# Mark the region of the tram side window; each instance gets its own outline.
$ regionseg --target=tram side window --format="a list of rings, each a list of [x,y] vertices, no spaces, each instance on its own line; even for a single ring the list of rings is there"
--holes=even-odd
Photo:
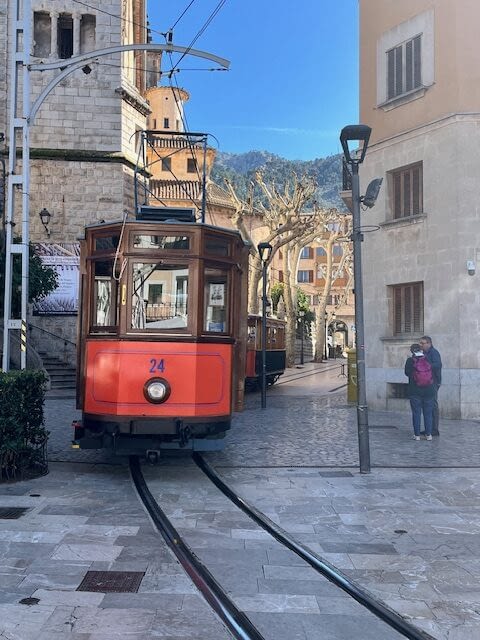
[[[131,325],[132,329],[153,329],[159,331],[173,329],[183,329],[187,327],[188,315],[188,265],[183,264],[147,263],[134,262],[132,266],[132,316]]]
[[[112,276],[113,268],[113,260],[106,260],[104,261],[95,261],[93,267],[94,274],[93,291],[93,320],[92,318],[93,331],[98,328],[115,327],[117,323],[116,284]]]
[[[219,332],[221,333],[229,331],[228,305],[227,295],[228,289],[228,272],[221,269],[205,268],[204,287],[204,330],[208,332]]]

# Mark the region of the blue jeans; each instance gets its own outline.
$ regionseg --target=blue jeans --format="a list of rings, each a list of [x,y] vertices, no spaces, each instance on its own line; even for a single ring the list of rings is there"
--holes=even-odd
[[[412,420],[414,432],[416,436],[420,435],[421,420],[422,412],[424,421],[425,433],[427,435],[432,435],[433,419],[433,413],[435,398],[434,396],[430,397],[413,396],[409,398],[412,412]]]

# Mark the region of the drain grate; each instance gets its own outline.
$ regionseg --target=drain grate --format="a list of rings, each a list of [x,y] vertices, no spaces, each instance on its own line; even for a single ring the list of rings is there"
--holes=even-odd
[[[136,593],[145,573],[143,572],[98,571],[88,571],[76,591],[110,593]]]
[[[21,517],[24,513],[28,511],[28,507],[0,507],[0,519],[17,519]]]

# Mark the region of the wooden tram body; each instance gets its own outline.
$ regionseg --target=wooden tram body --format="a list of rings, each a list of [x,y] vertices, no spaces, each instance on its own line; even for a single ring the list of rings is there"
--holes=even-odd
[[[81,305],[79,321],[77,407],[82,410],[82,421],[75,424],[74,446],[81,448],[111,448],[117,453],[140,453],[168,448],[187,447],[197,450],[218,449],[230,424],[232,411],[241,410],[243,403],[247,332],[245,320],[247,312],[248,249],[238,232],[195,222],[127,220],[88,226],[81,244]]]
[[[286,364],[285,335],[285,321],[274,318],[267,317],[266,322],[266,378],[267,384],[274,384],[284,372]],[[262,317],[257,315],[248,315],[248,331],[246,365],[245,384],[247,389],[256,389],[261,386],[262,374]]]

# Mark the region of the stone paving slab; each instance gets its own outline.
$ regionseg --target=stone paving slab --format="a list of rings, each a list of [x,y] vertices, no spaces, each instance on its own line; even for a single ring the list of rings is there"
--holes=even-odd
[[[245,412],[235,416],[225,451],[205,456],[251,502],[309,547],[440,640],[471,640],[480,636],[480,442],[478,421],[441,420],[441,437],[430,442],[411,440],[410,413],[370,412],[371,475],[359,475],[356,409],[346,403],[344,379],[338,377],[339,367],[329,364],[288,371],[283,381],[267,391],[267,409],[261,410],[259,394],[248,395]],[[132,489],[125,458],[114,458],[103,452],[70,450],[71,421],[79,417],[72,399],[48,398],[45,405],[46,425],[51,433],[49,444],[50,475],[13,484],[0,484],[0,506],[26,506],[29,510],[20,520],[0,521],[0,635],[17,640],[111,640],[126,636],[146,640],[151,638],[219,640],[231,637],[190,583],[169,550],[153,530]],[[400,637],[324,580],[320,580],[296,555],[284,550],[218,496],[214,488],[199,482],[198,472],[185,455],[171,456],[149,472],[161,491],[165,506],[177,527],[190,538],[199,555],[244,607],[268,640],[318,639],[339,640],[357,636],[364,640]],[[138,594],[100,594],[102,601],[85,602],[84,593],[74,591],[88,570],[146,571]],[[39,605],[20,605],[18,600],[37,594]]]

